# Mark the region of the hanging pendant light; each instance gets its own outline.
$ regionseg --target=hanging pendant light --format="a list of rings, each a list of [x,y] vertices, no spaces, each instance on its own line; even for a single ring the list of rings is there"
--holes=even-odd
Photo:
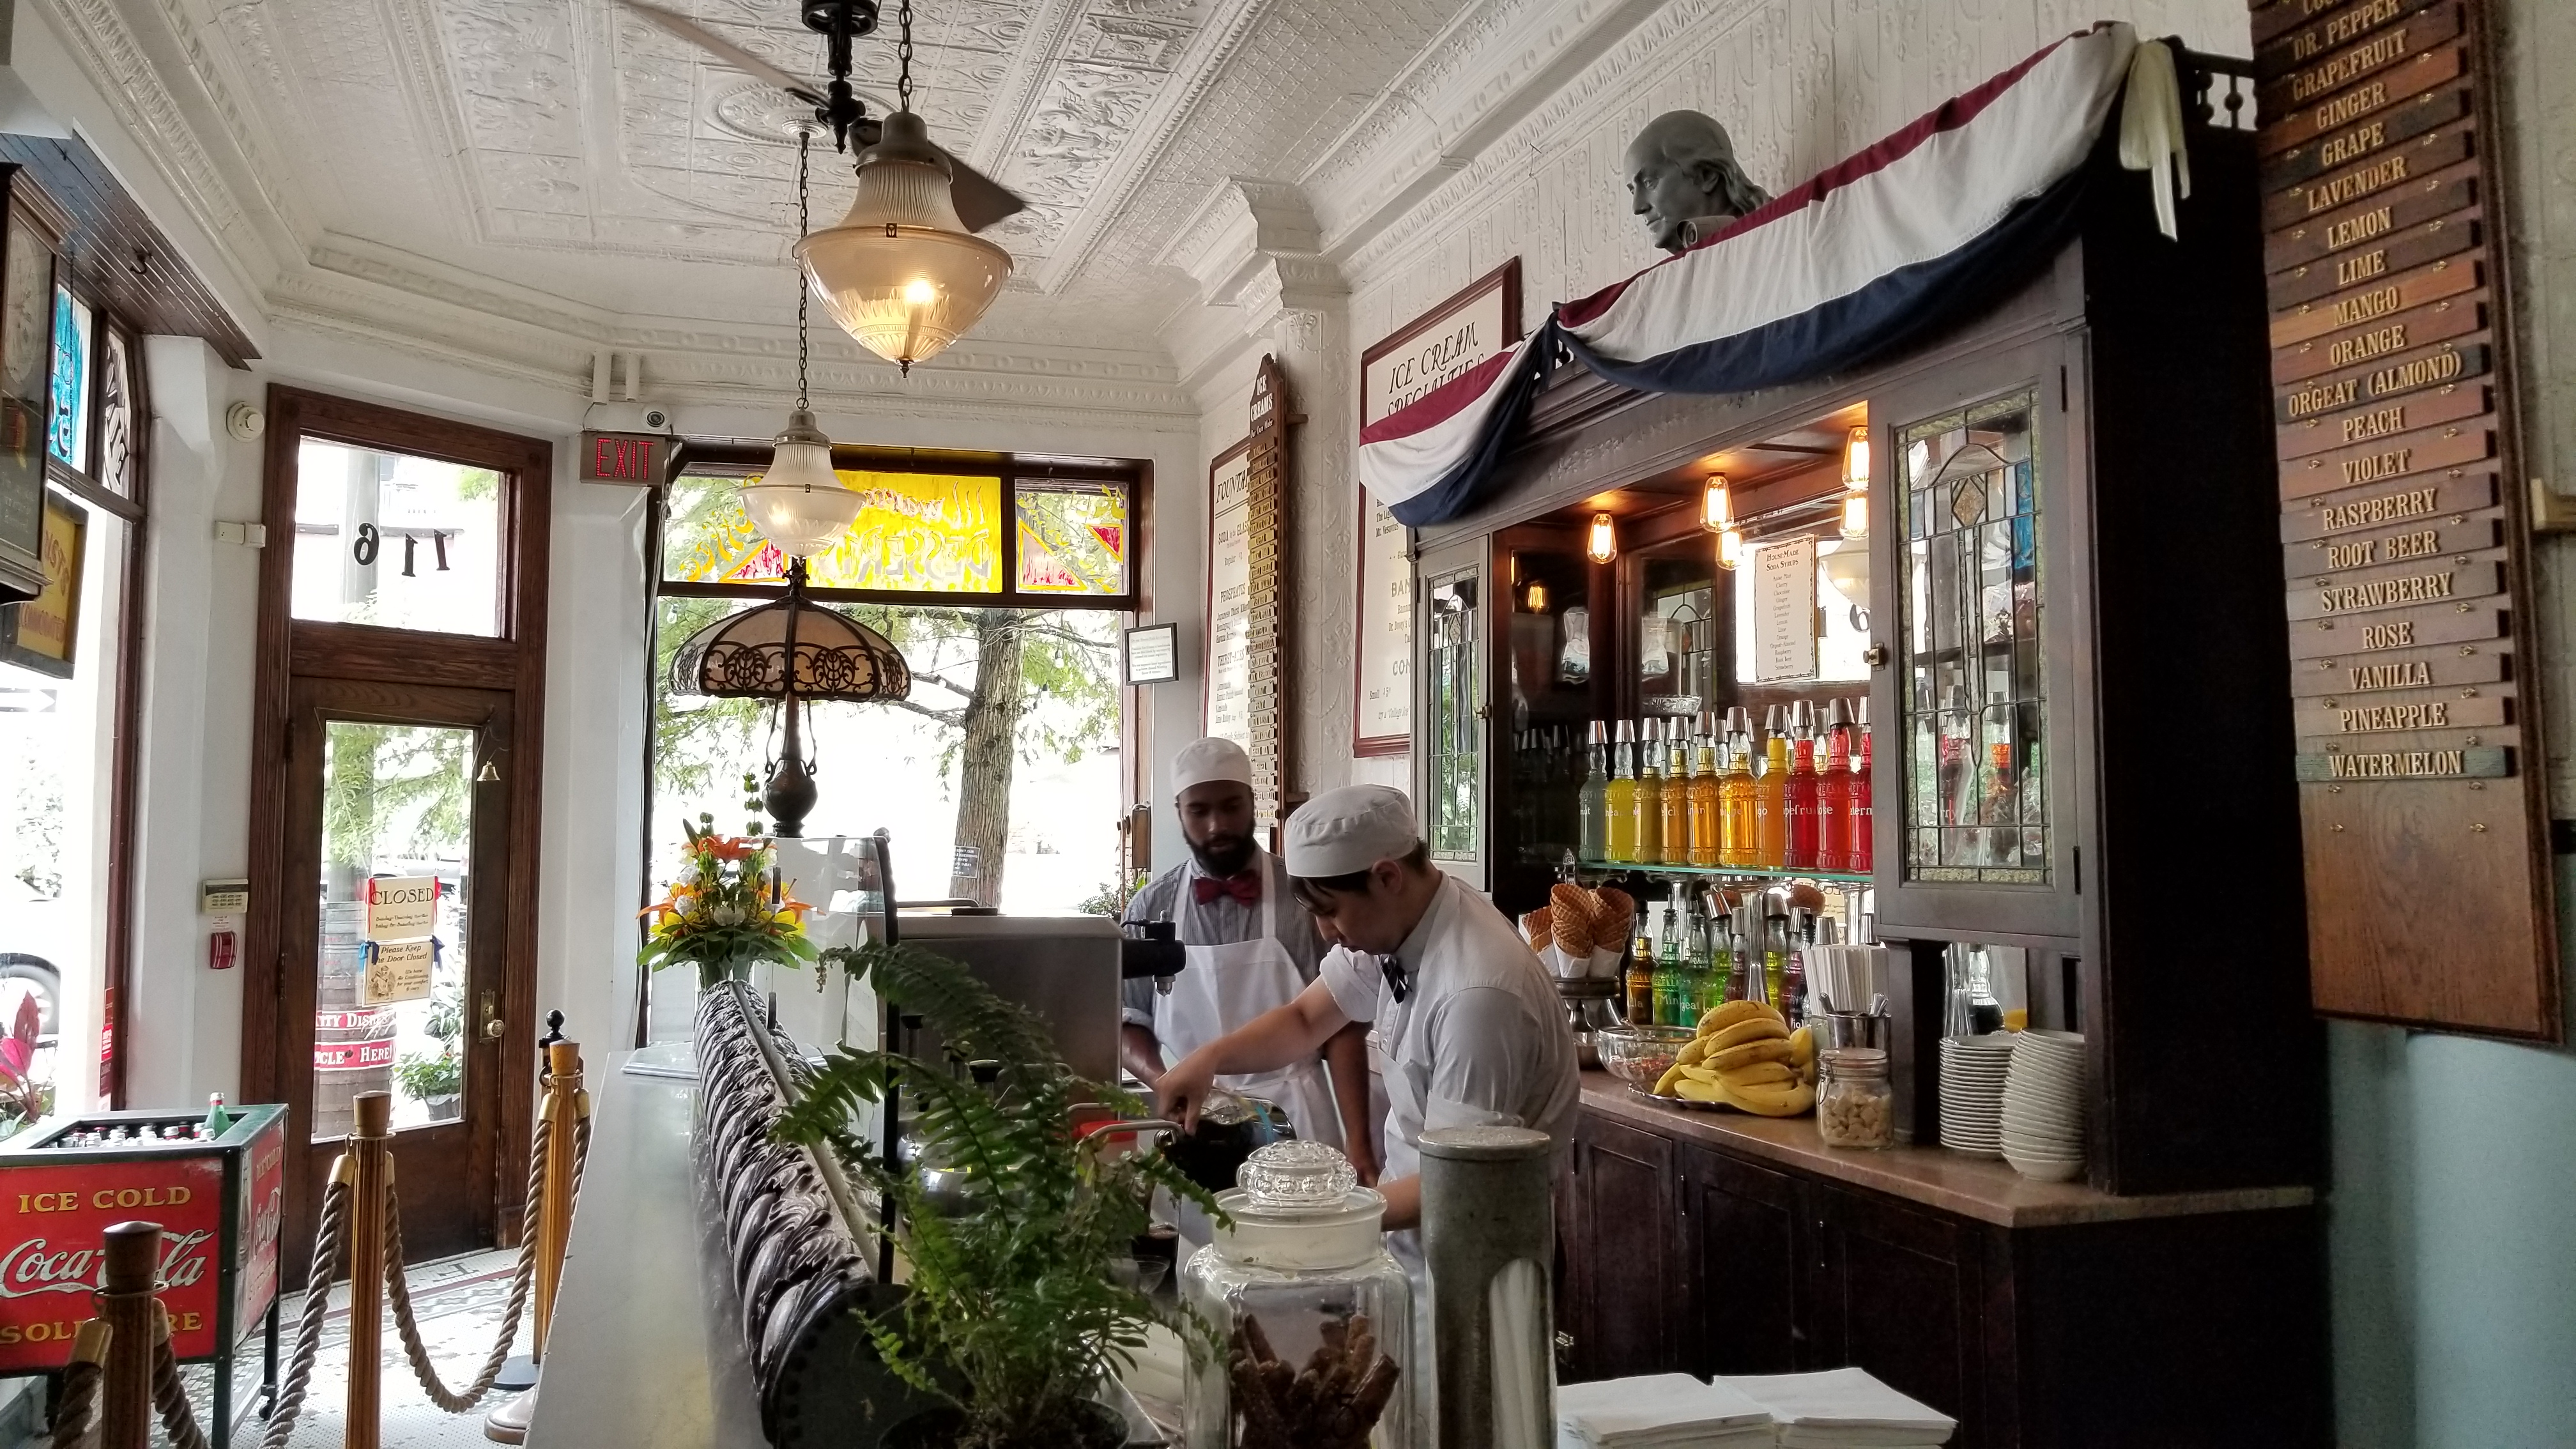
[[[809,346],[807,293],[799,284],[797,336],[798,394],[786,428],[775,437],[772,462],[764,474],[744,482],[739,495],[746,515],[760,534],[790,560],[811,557],[824,552],[856,518],[864,501],[841,483],[832,465],[830,438],[819,429],[809,406]],[[799,236],[803,238],[808,221],[808,153],[811,131],[800,127],[798,180]]]
[[[1721,533],[1734,525],[1730,481],[1724,473],[1712,472],[1705,481],[1702,502],[1701,525],[1704,530],[1713,533]]]
[[[1870,435],[1866,425],[1851,428],[1847,439],[1842,479],[1847,491],[1841,508],[1841,530],[1846,538],[1865,538],[1868,525],[1868,492],[1871,480]]]
[[[1595,512],[1587,532],[1587,556],[1596,564],[1608,564],[1616,559],[1618,552],[1613,516],[1606,512]]]
[[[880,140],[859,154],[857,197],[839,226],[805,237],[796,248],[815,294],[854,340],[908,372],[910,366],[941,352],[977,323],[997,298],[1013,267],[1008,251],[967,231],[955,208],[950,160],[928,140],[926,125],[910,108],[911,5],[900,5],[898,110],[884,118]]]

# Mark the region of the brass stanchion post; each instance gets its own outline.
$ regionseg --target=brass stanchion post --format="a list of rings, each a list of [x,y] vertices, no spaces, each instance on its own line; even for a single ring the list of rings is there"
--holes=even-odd
[[[536,1263],[532,1357],[542,1362],[568,1241],[578,1168],[575,1140],[578,1118],[588,1115],[579,1043],[563,1040],[548,1049],[549,1084],[539,1128],[549,1134]]]
[[[372,1091],[354,1098],[355,1125],[346,1150],[354,1172],[346,1222],[349,1245],[349,1375],[344,1432],[344,1449],[378,1449],[380,1438],[380,1400],[382,1295],[385,1270],[385,1204],[393,1179],[390,1136],[391,1095]]]
[[[152,1432],[153,1312],[162,1230],[158,1224],[136,1221],[112,1225],[104,1231],[105,1284],[97,1299],[98,1315],[112,1333],[99,1392],[100,1449],[148,1449]]]

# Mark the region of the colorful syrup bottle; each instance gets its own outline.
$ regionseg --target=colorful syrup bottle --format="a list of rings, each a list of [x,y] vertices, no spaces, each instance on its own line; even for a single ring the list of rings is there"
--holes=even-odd
[[[1849,746],[1849,712],[1845,701],[1836,699],[1828,703],[1824,757],[1819,766],[1817,817],[1819,829],[1817,868],[1844,873],[1854,869],[1850,855],[1851,764]]]
[[[1659,864],[1663,859],[1662,832],[1662,803],[1666,758],[1658,720],[1648,719],[1639,722],[1638,763],[1636,789],[1632,804],[1635,838],[1633,861]]]
[[[1745,868],[1753,866],[1757,855],[1757,782],[1753,773],[1749,715],[1740,707],[1729,711],[1730,762],[1720,786],[1721,824],[1721,865]]]
[[[1712,711],[1701,716],[1699,737],[1695,745],[1694,768],[1688,787],[1688,842],[1687,863],[1696,866],[1715,866],[1721,863],[1722,838],[1721,797],[1718,757],[1718,716]]]
[[[1788,742],[1781,708],[1775,704],[1766,710],[1765,768],[1756,783],[1756,846],[1754,864],[1757,868],[1780,869],[1785,867],[1787,846],[1786,783],[1789,766]]]
[[[1606,860],[1616,863],[1634,863],[1638,860],[1634,808],[1636,789],[1632,724],[1623,719],[1615,722],[1611,774],[1604,792]]]
[[[1792,708],[1792,757],[1784,786],[1786,825],[1786,846],[1783,865],[1791,869],[1811,870],[1820,868],[1820,784],[1815,755],[1813,704],[1800,700]]]
[[[1662,864],[1689,864],[1692,837],[1689,816],[1691,793],[1697,782],[1697,752],[1686,721],[1677,719],[1666,722],[1670,734],[1669,755],[1661,802]]]
[[[1681,935],[1673,903],[1669,898],[1664,909],[1653,984],[1655,1021],[1660,1025],[1675,1026],[1686,1024],[1682,1020],[1689,1003],[1681,995],[1682,981],[1681,970],[1682,952]]]
[[[1578,858],[1585,861],[1605,861],[1609,859],[1607,842],[1608,734],[1605,722],[1597,720],[1590,722],[1590,738],[1586,748],[1586,772],[1579,789],[1578,800],[1579,834]]]
[[[1872,806],[1872,748],[1868,701],[1866,696],[1857,702],[1855,723],[1858,740],[1852,767],[1849,814],[1850,823],[1849,868],[1854,872],[1866,874],[1874,870],[1874,826]]]
[[[1645,917],[1641,905],[1632,924],[1632,941],[1626,968],[1626,1022],[1633,1026],[1657,1025],[1653,987],[1656,964],[1650,939],[1645,931]]]
[[[1766,993],[1762,999],[1775,1007],[1784,1007],[1786,998],[1786,978],[1792,946],[1791,925],[1786,906],[1778,895],[1766,893],[1764,897],[1763,973]]]

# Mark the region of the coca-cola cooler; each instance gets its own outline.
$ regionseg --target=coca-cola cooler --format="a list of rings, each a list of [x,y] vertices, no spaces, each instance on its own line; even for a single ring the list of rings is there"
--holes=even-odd
[[[239,1107],[220,1136],[203,1136],[205,1118],[162,1111],[111,1112],[44,1121],[0,1145],[0,1313],[0,1376],[52,1373],[66,1366],[78,1324],[94,1315],[89,1294],[103,1284],[103,1230],[116,1223],[147,1220],[163,1227],[161,1297],[171,1321],[173,1346],[214,1449],[255,1442],[257,1426],[246,1422],[276,1381],[285,1107],[276,1105]]]

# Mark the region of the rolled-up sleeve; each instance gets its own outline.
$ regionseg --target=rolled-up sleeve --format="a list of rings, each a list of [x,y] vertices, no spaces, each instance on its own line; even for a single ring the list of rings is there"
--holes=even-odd
[[[1369,1022],[1375,1020],[1383,975],[1375,957],[1336,946],[1326,954],[1320,964],[1317,977],[1326,987],[1346,1019],[1355,1022]]]
[[[1545,1100],[1539,1085],[1543,1054],[1537,1032],[1549,1023],[1533,1022],[1521,999],[1501,988],[1480,987],[1459,991],[1447,999],[1437,1020],[1426,1024],[1433,1033],[1429,1055],[1431,1074],[1423,1109],[1424,1130],[1479,1126],[1537,1126],[1528,1118],[1534,1103]]]
[[[1121,982],[1121,1019],[1124,1024],[1135,1025],[1151,1029],[1154,1024],[1154,1012],[1157,989],[1155,980],[1149,976]]]

